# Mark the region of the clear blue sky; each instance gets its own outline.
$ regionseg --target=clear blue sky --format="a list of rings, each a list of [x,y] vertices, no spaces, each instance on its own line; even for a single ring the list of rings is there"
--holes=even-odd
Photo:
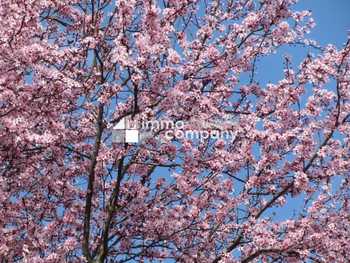
[[[317,25],[312,29],[311,33],[306,36],[311,39],[316,40],[322,47],[328,44],[332,44],[339,48],[346,42],[348,33],[350,32],[350,0],[299,0],[298,4],[295,6],[295,10],[308,10],[312,11],[312,15]],[[277,54],[263,58],[258,65],[259,67],[257,77],[261,84],[269,82],[274,82],[280,80],[283,74],[282,70],[283,60],[283,55],[287,53],[292,56],[293,65],[298,65],[300,61],[304,58],[308,51],[316,53],[316,50],[310,49],[306,49],[302,47],[283,47]]]

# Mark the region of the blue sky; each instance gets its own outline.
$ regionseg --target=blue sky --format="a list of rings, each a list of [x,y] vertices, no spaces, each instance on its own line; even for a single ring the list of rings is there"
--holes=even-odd
[[[295,6],[295,10],[308,10],[312,11],[312,15],[317,25],[312,29],[311,33],[306,36],[309,38],[315,40],[322,46],[329,44],[334,44],[337,48],[341,48],[346,41],[348,33],[350,33],[350,0],[300,0]],[[281,79],[283,72],[283,55],[287,54],[291,55],[294,67],[298,65],[308,52],[316,54],[317,50],[310,48],[300,47],[282,47],[277,54],[260,59],[258,67],[257,77],[261,85],[270,82],[275,82]]]
[[[303,0],[296,5],[297,9],[307,9],[312,11],[314,18],[316,22],[316,27],[312,31],[309,36],[319,41],[321,45],[325,45],[328,43],[332,43],[339,47],[346,41],[347,35],[350,29],[350,0]]]

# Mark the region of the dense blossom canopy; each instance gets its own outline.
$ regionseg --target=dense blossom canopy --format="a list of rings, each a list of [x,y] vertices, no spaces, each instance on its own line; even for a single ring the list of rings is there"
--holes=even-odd
[[[192,262],[202,263],[269,262],[348,262],[350,255],[350,205],[349,201],[350,141],[350,44],[346,43],[341,50],[331,45],[321,47],[305,36],[314,25],[310,11],[294,11],[295,0],[86,0],[0,0],[0,261],[37,263],[72,262]],[[183,138],[165,139],[163,130],[159,130],[153,137],[136,144],[113,143],[111,127],[127,115],[140,120],[160,119],[184,122],[187,130],[198,129],[198,124],[222,118],[233,120],[227,127],[236,133],[233,141]],[[281,47],[287,45],[301,46],[314,51],[296,66],[292,57],[284,57],[284,68],[270,70],[284,72],[284,77],[276,83],[260,84],[256,78],[259,58],[273,54]],[[297,200],[301,205],[286,217],[279,215]]]

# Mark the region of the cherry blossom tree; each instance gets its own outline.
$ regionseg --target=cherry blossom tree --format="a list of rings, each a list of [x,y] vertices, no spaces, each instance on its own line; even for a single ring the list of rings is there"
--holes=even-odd
[[[349,70],[350,42],[340,49],[332,45],[322,47],[305,37],[314,25],[310,11],[294,11],[295,0],[117,0],[0,0],[0,262],[60,262],[196,262],[200,263],[259,262],[345,262],[350,258],[350,179],[350,75]],[[136,144],[113,142],[111,127],[126,116],[142,120],[161,120],[184,121],[187,130],[198,128],[191,120],[201,123],[226,117],[233,120],[228,127],[236,133],[233,140],[175,138],[167,141],[163,130],[159,130],[153,137]],[[285,75],[276,83],[260,84],[257,79],[259,58],[275,53],[282,46],[301,46],[311,51],[297,66],[291,57],[284,57],[284,68],[272,69]],[[301,204],[292,216],[277,217],[297,200]]]

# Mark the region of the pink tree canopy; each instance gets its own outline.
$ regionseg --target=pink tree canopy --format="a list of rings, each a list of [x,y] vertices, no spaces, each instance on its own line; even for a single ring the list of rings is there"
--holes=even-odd
[[[350,206],[349,202],[350,140],[350,42],[340,49],[330,45],[322,47],[305,36],[314,25],[310,11],[294,11],[295,0],[143,0],[0,0],[0,262],[54,263],[59,262],[187,262],[192,263],[275,262],[348,262],[350,255]],[[153,135],[137,143],[121,143],[113,140],[113,126],[125,117],[140,121],[182,121],[186,131],[212,128],[201,124],[221,120],[225,128],[234,132],[234,138],[226,139],[175,137],[169,140],[164,129],[158,129]],[[283,68],[270,68],[285,75],[276,83],[261,84],[256,79],[258,58],[274,54],[281,46],[298,45],[315,51],[315,55],[307,55],[298,66],[293,66],[293,58],[285,56]],[[281,216],[297,199],[300,205],[293,215]]]

